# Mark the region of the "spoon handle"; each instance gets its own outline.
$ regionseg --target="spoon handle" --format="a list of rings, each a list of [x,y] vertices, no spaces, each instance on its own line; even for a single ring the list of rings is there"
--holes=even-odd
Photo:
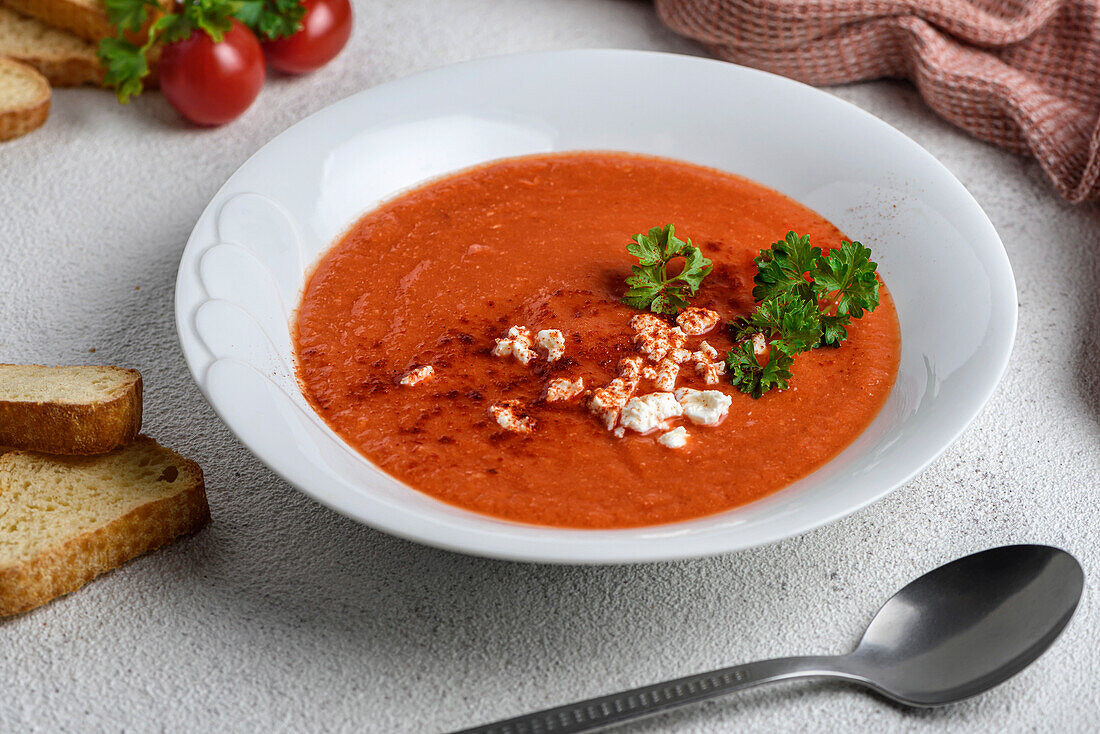
[[[637,688],[533,713],[464,730],[453,734],[572,734],[597,730],[660,713],[689,704],[716,697],[764,683],[799,677],[846,675],[837,667],[838,658],[831,656],[809,656],[773,659],[740,665]]]

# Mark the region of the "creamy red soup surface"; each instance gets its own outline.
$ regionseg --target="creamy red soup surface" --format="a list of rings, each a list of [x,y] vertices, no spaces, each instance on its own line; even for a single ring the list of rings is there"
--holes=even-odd
[[[796,356],[789,388],[753,398],[706,371],[733,345],[726,322],[753,311],[754,257],[792,229],[822,247],[836,247],[846,236],[820,215],[780,193],[741,177],[692,164],[629,154],[586,152],[507,159],[443,178],[404,194],[362,217],[318,263],[304,291],[297,317],[296,347],[301,385],[317,412],[342,438],[380,468],[415,489],[463,509],[523,523],[576,528],[623,528],[675,522],[722,512],[773,493],[815,470],[842,451],[872,422],[894,385],[900,352],[899,325],[890,294],[883,286],[879,308],[849,326],[849,337],[840,348],[819,348]],[[642,312],[620,303],[633,259],[625,250],[633,235],[670,222],[714,263],[691,305],[719,313],[722,321],[704,335],[687,335],[675,376],[658,375],[660,344],[648,355],[632,321]],[[698,424],[686,416],[674,417],[657,429],[593,407],[594,390],[620,385],[633,397],[672,392],[656,402],[718,390],[693,412],[717,425]],[[650,336],[678,327],[670,316]]]

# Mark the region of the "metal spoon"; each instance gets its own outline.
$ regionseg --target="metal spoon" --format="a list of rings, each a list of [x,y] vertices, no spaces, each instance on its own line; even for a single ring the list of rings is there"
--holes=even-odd
[[[780,658],[746,664],[639,688],[468,729],[455,734],[567,734],[602,729],[768,682],[806,677],[837,678],[857,683],[899,703],[916,707],[931,707],[953,703],[984,692],[1008,679],[1039,657],[1054,642],[1071,618],[1082,593],[1084,577],[1080,564],[1067,552],[1049,546],[1021,545],[995,548],[953,561],[916,579],[886,602],[871,622],[855,650],[847,655]]]

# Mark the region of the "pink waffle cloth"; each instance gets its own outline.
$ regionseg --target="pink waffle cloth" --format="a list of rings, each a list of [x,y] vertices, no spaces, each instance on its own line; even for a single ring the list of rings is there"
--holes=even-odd
[[[669,27],[702,43],[723,59],[785,75],[811,84],[827,85],[886,77],[912,79],[927,103],[941,116],[979,138],[1015,152],[1035,157],[1063,197],[1074,203],[1100,199],[1100,0],[655,0],[658,14]]]

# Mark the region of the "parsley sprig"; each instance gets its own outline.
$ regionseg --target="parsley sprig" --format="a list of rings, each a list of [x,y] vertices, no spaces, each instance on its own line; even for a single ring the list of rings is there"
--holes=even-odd
[[[156,0],[105,0],[108,19],[118,30],[118,37],[102,39],[96,54],[106,70],[104,85],[114,88],[119,101],[124,104],[143,90],[144,82],[150,71],[149,54],[154,45],[172,43],[187,38],[196,30],[203,30],[216,42],[220,42],[232,26],[232,20],[240,5],[239,0],[186,0],[176,12],[163,14],[148,26],[145,41],[139,45],[131,40],[148,22],[151,10],[159,10],[161,6]]]
[[[754,278],[753,295],[759,305],[751,315],[731,325],[737,345],[727,353],[728,374],[732,384],[756,398],[773,389],[786,389],[791,375],[790,369],[796,354],[818,347],[838,347],[847,337],[847,325],[878,306],[880,283],[876,276],[877,264],[870,260],[871,250],[860,243],[844,241],[825,256],[821,248],[812,245],[809,236],[788,232],[784,240],[775,243],[756,258],[757,274]],[[752,336],[762,334],[768,346],[768,361],[762,365],[755,351]]]
[[[292,35],[299,30],[306,9],[300,0],[241,0],[236,17],[255,31],[262,38],[273,39]]]
[[[154,46],[183,40],[197,30],[207,33],[214,42],[220,42],[231,28],[234,17],[254,30],[261,39],[271,39],[294,34],[299,28],[305,9],[300,0],[185,0],[172,12],[161,15],[149,25],[143,43],[133,40],[148,22],[152,12],[161,11],[161,4],[156,0],[104,0],[108,21],[118,29],[117,37],[102,39],[96,53],[105,70],[104,85],[113,88],[120,102],[124,104],[143,90],[145,78],[150,74],[149,55]]]
[[[695,295],[703,279],[712,271],[712,264],[690,240],[682,241],[674,235],[675,227],[671,223],[661,227],[654,227],[646,234],[637,234],[625,249],[638,259],[638,265],[632,266],[632,275],[625,280],[629,287],[622,300],[629,306],[659,314],[675,314],[688,306],[688,297]],[[669,275],[669,264],[678,257],[684,258],[683,270],[675,275]]]

